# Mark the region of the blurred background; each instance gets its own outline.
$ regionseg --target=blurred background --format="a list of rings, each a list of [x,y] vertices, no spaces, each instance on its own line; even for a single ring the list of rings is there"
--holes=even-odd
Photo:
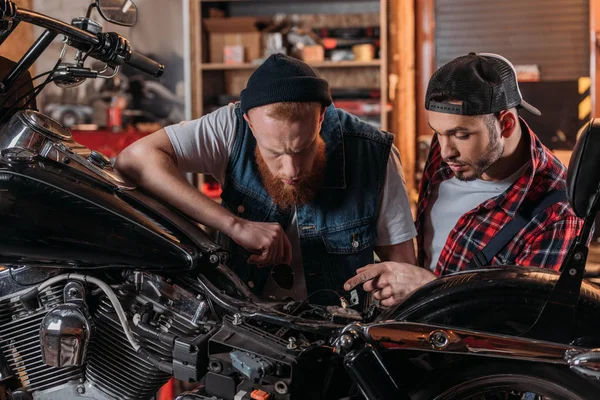
[[[265,0],[261,1],[243,0],[135,0],[138,10],[138,23],[130,28],[107,23],[93,11],[91,16],[106,30],[117,31],[129,39],[135,49],[166,64],[166,73],[157,79],[125,67],[111,80],[89,80],[73,89],[49,85],[38,99],[38,107],[69,128],[81,142],[114,158],[122,148],[140,137],[168,124],[199,117],[238,99],[251,73],[265,58],[274,53],[284,53],[306,61],[330,82],[335,105],[356,115],[377,127],[395,134],[396,144],[401,152],[407,186],[414,201],[431,137],[425,118],[423,98],[428,79],[436,68],[455,57],[470,52],[495,52],[503,55],[516,64],[523,96],[543,111],[543,117],[523,116],[546,145],[567,163],[579,128],[594,114],[596,78],[596,0],[418,0]],[[90,2],[83,0],[18,0],[17,4],[68,22],[85,13]],[[0,50],[1,54],[16,61],[42,31],[23,23]],[[51,70],[60,53],[63,43],[57,37],[52,46],[32,68],[32,75]],[[193,177],[199,189],[217,198],[220,189],[210,177]]]

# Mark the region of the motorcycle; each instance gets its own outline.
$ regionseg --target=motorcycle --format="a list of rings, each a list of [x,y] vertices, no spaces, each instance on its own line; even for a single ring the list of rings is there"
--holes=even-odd
[[[339,305],[324,306],[304,301],[268,301],[255,296],[228,266],[228,254],[189,218],[124,180],[104,155],[78,144],[61,124],[32,108],[37,93],[52,81],[68,82],[111,76],[84,66],[88,56],[103,62],[114,72],[125,63],[157,77],[165,67],[133,51],[128,41],[114,32],[102,32],[88,16],[68,24],[29,10],[18,9],[12,1],[0,0],[0,45],[21,21],[47,29],[2,78],[0,89],[4,103],[0,116],[0,264],[6,266],[0,272],[0,400],[61,399],[150,400],[171,377],[198,385],[195,389],[180,395],[178,400],[299,399],[580,399],[600,399],[600,355],[599,346],[600,288],[583,279],[589,234],[598,208],[600,175],[594,174],[600,152],[600,120],[593,120],[583,128],[569,165],[568,198],[576,213],[587,221],[578,239],[572,246],[561,273],[531,268],[509,267],[479,269],[443,277],[414,292],[406,301],[385,311],[353,309],[341,295]],[[36,88],[25,72],[58,34],[65,35],[65,44],[80,50],[74,64],[59,63]],[[129,0],[96,0],[94,4],[105,18],[126,24],[136,19],[136,6]]]

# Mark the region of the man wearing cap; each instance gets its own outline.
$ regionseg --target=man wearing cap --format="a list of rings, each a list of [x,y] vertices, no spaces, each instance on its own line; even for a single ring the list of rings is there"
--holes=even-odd
[[[327,82],[319,77],[306,63],[276,53],[254,71],[241,95],[241,102],[221,108],[197,120],[167,127],[134,143],[119,155],[115,167],[130,179],[194,219],[223,233],[223,243],[230,251],[232,268],[256,294],[279,299],[290,297],[322,304],[339,303],[345,281],[354,275],[359,268],[372,263],[374,250],[382,260],[416,263],[413,242],[416,233],[402,176],[398,150],[392,144],[392,136],[333,106]],[[211,174],[222,184],[222,207],[193,188],[182,178],[181,171]],[[350,302],[365,304],[364,291],[350,292]]]
[[[421,183],[416,224],[418,232],[418,266],[391,262],[368,266],[347,282],[345,288],[349,289],[361,283],[366,291],[373,292],[376,299],[387,299],[383,305],[393,304],[421,285],[446,274],[489,265],[515,265],[559,269],[570,246],[582,227],[583,221],[576,217],[566,199],[566,169],[517,114],[519,108],[539,116],[540,111],[522,99],[514,68],[508,60],[499,55],[470,53],[448,63],[435,72],[428,85],[425,106],[428,111],[428,122],[434,133],[430,152]]]

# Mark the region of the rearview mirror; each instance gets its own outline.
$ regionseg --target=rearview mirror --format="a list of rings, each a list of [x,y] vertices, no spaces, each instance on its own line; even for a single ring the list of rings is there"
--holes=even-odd
[[[132,0],[96,0],[97,9],[102,17],[109,22],[124,26],[134,26],[137,21],[137,8]]]

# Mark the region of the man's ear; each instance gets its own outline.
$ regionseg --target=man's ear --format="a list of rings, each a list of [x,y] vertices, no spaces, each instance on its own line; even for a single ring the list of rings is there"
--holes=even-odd
[[[499,119],[501,130],[501,135],[506,138],[509,138],[514,132],[517,126],[518,122],[518,116],[514,113],[508,110],[500,113]]]
[[[251,122],[249,117],[247,113],[245,113],[244,112],[243,117],[248,124],[248,127],[249,125],[251,131],[253,131],[252,123]]]
[[[324,105],[321,109],[320,113],[319,122],[319,126],[321,126],[324,120],[326,109],[327,111],[327,107],[325,106]]]

